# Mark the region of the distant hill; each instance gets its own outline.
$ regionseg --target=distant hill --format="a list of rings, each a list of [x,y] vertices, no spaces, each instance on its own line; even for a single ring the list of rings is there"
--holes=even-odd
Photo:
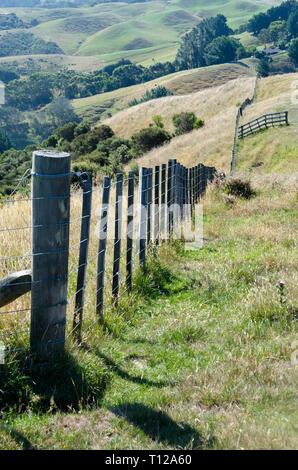
[[[57,44],[53,42],[47,42],[40,38],[35,36],[33,33],[24,31],[18,31],[13,33],[9,32],[5,34],[0,37],[0,57],[14,56],[18,55],[31,54],[63,54],[63,52]]]
[[[264,11],[270,6],[282,3],[278,0],[245,0],[240,2],[236,0],[218,0],[214,2],[207,2],[203,0],[184,0],[136,2],[132,1],[124,2],[111,2],[107,3],[96,0],[49,0],[45,1],[35,0],[1,0],[0,13],[14,13],[22,21],[27,24],[34,23],[30,31],[45,41],[54,41],[66,55],[95,56],[107,64],[115,62],[123,57],[147,66],[159,61],[163,62],[174,59],[178,49],[181,36],[204,18],[221,13],[227,17],[229,26],[234,29],[250,19],[252,15]]]

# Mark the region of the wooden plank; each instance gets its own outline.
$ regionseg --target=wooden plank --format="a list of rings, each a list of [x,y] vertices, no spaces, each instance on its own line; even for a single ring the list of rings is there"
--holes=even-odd
[[[96,302],[96,310],[97,316],[101,319],[103,319],[104,288],[105,267],[106,251],[106,246],[108,225],[109,205],[110,200],[111,178],[105,176],[103,186],[102,200],[100,221],[99,234],[99,242],[97,262],[97,279]]]
[[[24,270],[17,272],[13,273],[0,280],[0,308],[12,302],[21,296],[25,294],[31,290],[31,284],[32,274],[31,270]]]
[[[70,200],[70,157],[68,153],[47,150],[33,151],[32,174],[32,223],[33,227],[32,240],[32,283],[31,306],[30,346],[33,357],[38,360],[48,360],[53,353],[64,353],[68,275],[69,240]]]
[[[75,309],[73,321],[73,332],[77,340],[81,342],[81,331],[82,325],[84,304],[85,286],[87,268],[88,254],[90,231],[91,214],[92,196],[92,181],[90,175],[86,175],[88,176],[82,180],[83,192],[82,219],[81,228],[79,262],[77,278],[77,286],[75,304]]]
[[[114,304],[117,305],[118,301],[119,288],[120,282],[120,267],[121,247],[121,243],[122,235],[121,237],[122,223],[122,207],[123,185],[123,173],[118,173],[116,177],[116,189],[115,212],[115,222],[114,245],[113,272],[112,289],[112,295],[114,300]]]

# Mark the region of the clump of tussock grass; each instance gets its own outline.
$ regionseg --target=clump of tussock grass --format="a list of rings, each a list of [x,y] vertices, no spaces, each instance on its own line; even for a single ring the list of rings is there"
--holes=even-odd
[[[256,193],[253,189],[249,180],[245,180],[238,178],[231,178],[226,182],[225,187],[225,192],[229,195],[241,198],[248,199],[249,199],[256,195]]]

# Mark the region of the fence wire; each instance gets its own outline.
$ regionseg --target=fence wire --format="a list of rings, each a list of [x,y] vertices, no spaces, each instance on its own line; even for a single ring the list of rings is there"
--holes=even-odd
[[[129,177],[123,178],[121,183],[124,190],[124,197],[121,201],[116,200],[117,181],[111,181],[106,232],[100,226],[102,210],[103,186],[97,186],[87,191],[77,186],[70,194],[51,196],[47,199],[70,199],[70,221],[53,224],[32,224],[31,207],[34,200],[46,200],[46,197],[38,198],[31,197],[17,198],[17,191],[21,185],[31,174],[27,171],[18,183],[11,198],[0,201],[1,226],[0,231],[0,307],[1,305],[1,289],[23,287],[28,291],[0,309],[0,342],[4,344],[6,356],[30,351],[34,354],[34,347],[30,346],[30,335],[41,328],[34,328],[32,322],[34,309],[31,305],[31,297],[30,288],[42,283],[45,293],[48,286],[54,283],[67,282],[67,299],[54,305],[43,305],[42,309],[50,309],[66,304],[65,320],[48,324],[46,328],[51,329],[59,325],[65,327],[65,339],[47,342],[40,345],[46,347],[72,340],[75,334],[80,330],[80,338],[99,322],[98,309],[102,303],[103,316],[112,308],[116,309],[119,301],[134,289],[134,277],[137,267],[142,264],[142,255],[146,254],[150,246],[168,238],[175,224],[183,222],[183,217],[191,218],[191,210],[182,213],[178,222],[174,211],[170,208],[172,204],[193,206],[206,190],[207,182],[212,180],[216,171],[214,167],[206,167],[201,164],[189,170],[173,160],[159,168],[158,181],[154,170],[148,169],[145,175],[146,184],[140,188],[134,178],[133,210],[127,205]],[[67,275],[63,269],[53,278],[11,282],[9,276],[13,273],[31,269],[33,258],[39,256],[51,263],[51,256],[64,251],[55,249],[51,251],[32,252],[32,235],[34,230],[52,228],[54,224],[59,229],[69,225],[69,238]],[[93,196],[90,211],[87,215],[82,213],[84,198]],[[83,245],[88,245],[88,255],[84,263],[79,263],[79,254]],[[80,236],[79,227],[89,222],[89,235],[85,238]],[[131,242],[127,242],[128,226],[128,214],[132,218],[133,226],[130,230],[133,236]],[[85,270],[85,276],[82,285],[78,287],[78,276],[81,269]],[[98,259],[105,254],[104,269],[98,269]],[[101,250],[99,240],[106,235],[106,247]],[[145,200],[145,219],[141,218],[141,204]],[[142,232],[146,238],[143,248],[139,239]],[[117,223],[121,225],[120,235],[114,232]],[[104,277],[102,284],[98,286],[98,279]],[[77,306],[78,296],[82,296],[81,303]],[[80,313],[80,321],[75,321]]]

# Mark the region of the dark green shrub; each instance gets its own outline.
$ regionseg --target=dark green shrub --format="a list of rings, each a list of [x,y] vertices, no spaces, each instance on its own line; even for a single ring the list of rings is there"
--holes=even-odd
[[[175,128],[174,135],[181,135],[190,132],[195,129],[197,129],[203,126],[204,125],[204,121],[200,119],[199,120],[193,112],[182,112],[182,113],[174,115],[173,118],[173,123]]]
[[[92,130],[92,134],[93,134],[98,138],[98,142],[102,140],[105,140],[114,136],[114,132],[113,131],[109,126],[105,125],[100,125],[100,126],[95,128]]]
[[[131,137],[131,141],[132,147],[136,154],[141,154],[149,151],[154,148],[162,145],[167,142],[171,140],[170,134],[166,131],[157,127],[146,128],[141,130],[142,131],[137,132]]]
[[[85,134],[90,131],[91,128],[89,123],[86,121],[82,121],[81,123],[77,125],[74,131],[74,136],[76,137],[80,135]]]
[[[68,141],[68,142],[72,142],[75,136],[74,132],[76,127],[77,127],[77,123],[73,122],[69,122],[71,123],[68,123],[58,129],[57,134],[58,139],[61,138]]]

